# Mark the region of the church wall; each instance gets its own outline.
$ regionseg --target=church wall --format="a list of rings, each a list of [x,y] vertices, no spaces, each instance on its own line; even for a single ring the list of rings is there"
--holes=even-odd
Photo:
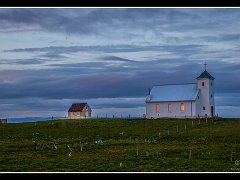
[[[214,80],[210,80],[210,98],[209,96],[210,100],[209,99],[210,103],[210,109],[212,105],[214,108],[213,114],[215,117],[215,100],[214,96],[215,98],[214,91]],[[212,98],[211,96],[212,94]]]
[[[199,111],[199,115],[201,116],[205,116],[205,114],[210,115],[210,113],[209,108],[210,110],[209,103],[209,79],[205,78],[203,79],[199,79],[198,82],[198,86],[200,90],[201,106],[200,104]],[[204,86],[202,86],[202,83],[204,83]],[[203,109],[205,106],[205,110]]]
[[[196,110],[196,114],[197,118],[199,116],[201,116],[201,107],[202,109],[201,100],[201,93],[199,90],[199,92],[196,99],[195,104]]]
[[[190,102],[191,101],[185,101],[180,102],[159,102],[160,106],[160,112],[156,112],[156,103],[151,102],[147,102],[146,105],[146,118],[161,118],[165,117],[180,118],[191,117],[195,117],[196,115],[196,105],[194,101]],[[171,103],[172,105],[172,112],[168,112],[168,104]],[[184,102],[184,112],[181,112],[180,107],[182,102],[183,104]],[[191,107],[192,105],[192,109]]]
[[[215,114],[215,110],[214,95],[214,81],[206,78],[201,78],[203,79],[198,79],[198,87],[200,90],[200,98],[199,113],[196,113],[203,117],[204,117],[206,113],[208,117],[211,116],[211,106],[213,106],[214,108],[214,116]],[[204,81],[204,86],[202,86],[202,84]],[[205,107],[205,110],[202,108]]]

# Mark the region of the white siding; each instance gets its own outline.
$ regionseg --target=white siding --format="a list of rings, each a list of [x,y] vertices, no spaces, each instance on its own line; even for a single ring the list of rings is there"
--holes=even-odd
[[[199,107],[199,115],[201,116],[205,116],[206,113],[208,115],[206,116],[211,116],[211,106],[213,106],[214,108],[214,114],[212,115],[215,115],[215,109],[214,94],[214,80],[211,80],[207,78],[200,78],[202,79],[198,79],[198,87],[200,90],[200,99],[201,99]],[[204,86],[202,86],[202,84],[204,81]],[[203,110],[203,107],[205,107],[205,110]],[[211,85],[212,82],[212,87]],[[212,94],[212,99],[211,97]]]
[[[195,117],[196,115],[196,106],[195,101],[181,101],[179,102],[158,102],[160,105],[160,112],[156,112],[156,103],[151,102],[147,102],[146,105],[146,118],[160,118],[165,117],[182,118],[186,116],[187,117]],[[168,112],[168,104],[171,103],[172,105],[172,112]],[[184,112],[181,112],[180,107],[182,102],[183,104],[184,102]]]
[[[214,80],[210,80],[210,109],[212,105],[213,107],[213,111],[214,109],[213,114],[215,117],[215,103],[214,96],[215,98],[214,91]],[[212,87],[211,85],[212,82]],[[212,99],[211,97],[212,94]]]

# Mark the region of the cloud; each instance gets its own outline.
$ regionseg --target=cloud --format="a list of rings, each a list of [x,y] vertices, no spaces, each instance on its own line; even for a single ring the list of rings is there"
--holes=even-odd
[[[134,63],[138,62],[134,60],[130,60],[126,58],[123,58],[115,56],[105,56],[98,58],[102,60],[113,61],[127,62],[130,63]]]
[[[26,65],[39,64],[39,65],[44,63],[46,60],[44,59],[36,58],[32,58],[30,59],[1,59],[0,64],[4,65],[8,64],[9,66],[9,64],[16,65]]]
[[[182,18],[189,18],[190,14],[186,12],[180,12],[175,9],[164,10],[166,9],[140,9],[130,8],[132,9],[124,8],[89,8],[67,9],[62,8],[56,9],[44,8],[46,9],[38,8],[27,8],[21,9],[15,8],[13,9],[1,9],[0,14],[1,22],[3,25],[2,31],[4,31],[4,28],[8,28],[16,26],[25,25],[25,26],[25,30],[32,29],[28,27],[34,26],[38,26],[37,30],[57,31],[61,31],[71,33],[80,33],[84,34],[95,33],[102,33],[110,27],[116,27],[122,29],[127,26],[133,27],[140,28],[149,29],[149,26],[145,25],[152,25],[156,23],[170,22],[171,23],[177,21]],[[134,27],[132,24],[134,21]],[[22,31],[24,28],[21,28]]]
[[[62,53],[69,53],[85,51],[96,52],[106,52],[110,53],[117,52],[136,52],[140,51],[157,50],[161,49],[161,47],[159,46],[143,46],[127,45],[121,44],[123,45],[105,45],[87,46],[53,46],[37,48],[24,48],[7,50],[3,51],[5,52],[46,52],[51,53],[49,52]]]
[[[112,116],[113,114],[117,115],[121,114],[116,112],[120,111],[122,115],[127,116],[130,114],[133,115],[138,115],[144,113],[144,102],[145,98],[107,98],[85,99],[54,99],[36,98],[28,97],[28,98],[6,99],[1,99],[1,105],[0,103],[1,112],[1,116],[9,117],[13,117],[14,114],[19,113],[18,117],[35,116],[39,116],[39,112],[44,117],[48,117],[52,115],[62,117],[67,116],[67,112],[72,103],[87,102],[93,110],[93,117],[98,115],[102,117],[106,115],[105,110],[107,110],[107,114]],[[138,112],[131,111],[132,108],[138,111]],[[20,113],[24,110],[25,114]],[[139,112],[140,108],[142,110]]]
[[[0,9],[0,17],[2,26],[1,30],[4,31],[4,29],[21,25],[25,27],[26,32],[27,31],[32,29],[50,31],[57,31],[70,33],[87,34],[93,34],[98,33],[103,34],[104,32],[121,31],[126,28],[138,30],[136,29],[159,31],[160,28],[163,31],[172,31],[177,29],[179,31],[187,31],[197,29],[212,28],[216,29],[220,26],[230,24],[229,20],[236,20],[240,17],[238,9],[224,9],[210,8],[202,9],[180,8],[152,8],[148,9],[144,8],[67,8],[13,8],[15,9],[7,8],[5,9]],[[29,28],[34,27],[36,28]]]
[[[165,60],[160,58],[159,60],[157,55],[154,60],[139,61],[112,55],[101,55],[93,61],[90,58],[89,62],[69,63],[66,61],[54,61],[53,63],[46,65],[53,67],[50,69],[40,69],[37,71],[25,71],[27,75],[22,79],[10,84],[2,84],[7,92],[2,94],[2,98],[11,97],[17,98],[22,97],[35,97],[59,99],[60,98],[71,98],[75,99],[81,96],[88,98],[97,98],[134,97],[141,97],[146,95],[148,88],[155,84],[182,83],[191,83],[196,81],[195,79],[201,72],[203,68],[202,61],[193,61],[190,59],[178,58]],[[239,81],[239,79],[236,73],[236,67],[240,64],[236,63],[228,63],[228,62],[212,60],[208,62],[209,69],[210,73],[214,71],[213,76],[216,76],[216,92],[238,92],[238,85],[234,82]],[[192,52],[195,52],[205,46],[192,45],[194,46],[187,45],[189,46],[172,46],[174,47],[162,46],[158,47],[159,49],[163,49],[174,52],[184,52],[184,54]],[[102,49],[107,51],[108,46],[98,47],[95,49]],[[130,49],[139,49],[137,46],[126,46]],[[31,64],[30,58],[22,63]],[[36,48],[45,51],[49,51],[49,48]],[[47,60],[40,59],[42,60],[39,62],[32,62],[33,63],[42,63]],[[15,90],[17,86],[20,92],[16,93]],[[122,48],[114,47],[114,48],[122,50]],[[50,50],[55,51],[56,47]],[[151,47],[147,47],[147,49],[152,49]],[[127,47],[123,46],[123,50]]]
[[[29,106],[33,108],[36,115],[38,108],[43,114],[49,111],[60,114],[73,102],[80,100],[87,100],[99,114],[100,110],[115,112],[129,112],[127,108],[140,112],[144,111],[144,100],[149,88],[154,84],[185,83],[191,83],[196,82],[196,78],[204,69],[203,63],[207,61],[207,69],[215,78],[216,105],[220,111],[225,112],[231,106],[237,109],[240,105],[238,99],[233,97],[239,95],[239,69],[240,13],[238,9],[230,8],[131,8],[1,8],[0,12],[0,39],[2,43],[0,65],[0,84],[1,90],[0,97],[3,109],[12,113],[23,110],[30,115]]]

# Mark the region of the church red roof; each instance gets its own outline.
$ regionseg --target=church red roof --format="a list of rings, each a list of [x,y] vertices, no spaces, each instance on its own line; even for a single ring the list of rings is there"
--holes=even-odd
[[[87,104],[88,103],[73,103],[69,109],[68,112],[81,112]]]

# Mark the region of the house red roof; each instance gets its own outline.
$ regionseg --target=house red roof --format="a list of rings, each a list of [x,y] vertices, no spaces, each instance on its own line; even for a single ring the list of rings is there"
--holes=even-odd
[[[69,109],[68,112],[81,112],[87,104],[88,103],[73,103]]]

